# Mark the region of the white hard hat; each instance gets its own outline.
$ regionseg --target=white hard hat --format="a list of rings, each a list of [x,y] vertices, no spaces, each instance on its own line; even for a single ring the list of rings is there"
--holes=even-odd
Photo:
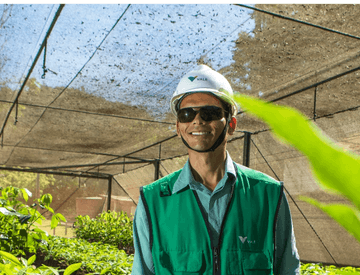
[[[234,117],[237,113],[239,108],[238,104],[234,101],[233,96],[233,91],[229,83],[224,76],[205,65],[199,65],[196,69],[189,72],[181,79],[174,93],[170,102],[171,110],[174,115],[177,115],[177,106],[183,96],[191,93],[195,93],[202,92],[211,93],[222,100],[231,105],[232,110],[232,114]]]

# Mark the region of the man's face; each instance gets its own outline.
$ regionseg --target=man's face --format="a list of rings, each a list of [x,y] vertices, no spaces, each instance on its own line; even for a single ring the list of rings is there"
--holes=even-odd
[[[177,122],[177,132],[179,136],[181,135],[191,148],[198,150],[206,150],[210,148],[216,141],[224,129],[226,123],[226,119],[224,116],[221,120],[205,121],[201,118],[199,113],[197,113],[193,121],[185,123]],[[180,109],[192,107],[196,110],[203,106],[214,106],[218,107],[223,108],[223,107],[219,99],[209,94],[201,93],[195,93],[185,97],[181,102]],[[233,132],[231,128],[229,130]]]

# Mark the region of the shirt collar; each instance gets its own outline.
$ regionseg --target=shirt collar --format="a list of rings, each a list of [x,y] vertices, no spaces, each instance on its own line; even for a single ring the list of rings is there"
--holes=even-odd
[[[189,186],[192,190],[192,184],[196,182],[192,174],[190,165],[189,160],[188,160],[184,166],[178,178],[173,187],[172,193],[176,193],[180,191]],[[227,153],[225,164],[225,176],[231,177],[235,179],[236,179],[236,172],[234,164],[228,152]]]

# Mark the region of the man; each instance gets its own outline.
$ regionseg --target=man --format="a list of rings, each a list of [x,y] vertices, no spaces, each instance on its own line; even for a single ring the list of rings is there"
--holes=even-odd
[[[132,274],[157,274],[161,275],[172,274],[299,274],[299,258],[296,247],[289,207],[281,183],[264,174],[234,163],[226,149],[227,138],[234,133],[236,126],[237,103],[231,98],[233,93],[230,84],[223,76],[204,65],[200,65],[197,69],[186,74],[180,81],[171,101],[171,110],[177,117],[176,125],[178,134],[188,148],[189,160],[182,169],[140,189],[140,197],[134,220],[134,237],[135,253]]]

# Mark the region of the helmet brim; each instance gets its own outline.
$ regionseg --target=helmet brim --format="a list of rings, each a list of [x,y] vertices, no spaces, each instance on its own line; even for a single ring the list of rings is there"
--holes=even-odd
[[[215,89],[210,89],[199,88],[195,89],[189,90],[185,93],[181,94],[172,98],[171,103],[171,110],[174,115],[177,116],[177,112],[176,109],[179,103],[182,99],[188,95],[196,93],[208,93],[212,94],[223,101],[231,105],[232,111],[232,116],[235,116],[238,112],[238,105],[231,96],[229,96]]]

